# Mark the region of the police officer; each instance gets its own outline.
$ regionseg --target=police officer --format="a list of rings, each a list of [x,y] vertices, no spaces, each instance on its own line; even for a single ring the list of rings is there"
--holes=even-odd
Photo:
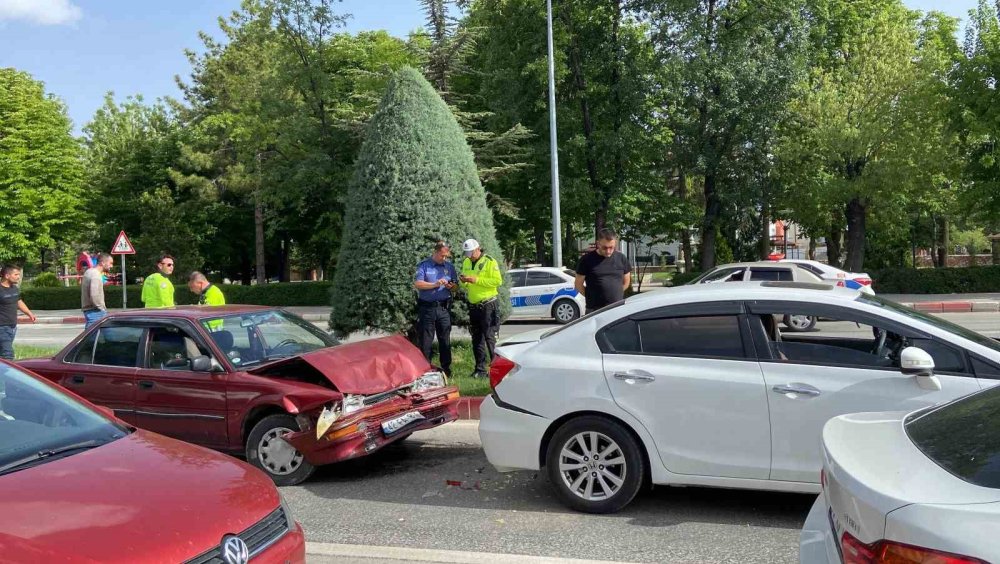
[[[498,297],[498,288],[502,285],[503,281],[499,266],[496,260],[484,253],[476,239],[468,239],[463,244],[464,258],[460,275],[461,287],[466,291],[469,304],[470,324],[470,333],[472,338],[476,365],[472,377],[486,377],[489,363],[494,357],[494,351],[500,324],[500,313]]]
[[[452,358],[450,341],[452,292],[456,287],[458,278],[454,265],[449,261],[450,249],[446,242],[440,241],[435,244],[433,254],[418,264],[414,279],[414,287],[418,292],[418,334],[421,350],[430,363],[432,356],[432,344],[436,333],[439,345],[439,354],[441,367],[446,374],[450,376]]]
[[[211,283],[204,274],[198,271],[194,271],[189,275],[188,287],[191,292],[199,296],[198,305],[218,306],[225,305],[226,301],[223,292],[216,286]]]
[[[164,254],[160,256],[157,265],[158,272],[152,274],[145,279],[142,290],[141,299],[146,308],[162,308],[174,306],[174,288],[168,277],[173,273],[175,260],[172,256]]]

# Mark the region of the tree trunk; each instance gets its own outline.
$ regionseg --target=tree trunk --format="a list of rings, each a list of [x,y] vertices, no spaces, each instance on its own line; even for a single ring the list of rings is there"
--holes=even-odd
[[[948,257],[950,249],[950,245],[949,222],[947,216],[942,215],[937,218],[937,225],[938,237],[940,244],[937,248],[937,262],[936,266],[939,268],[946,268],[948,265]],[[972,264],[974,266],[974,258]]]
[[[771,252],[770,231],[770,226],[771,220],[769,207],[766,202],[766,197],[762,202],[761,215],[761,230],[758,245],[758,252],[760,260],[766,260]]]
[[[846,206],[846,216],[848,225],[847,242],[847,260],[844,268],[851,272],[861,272],[864,264],[866,229],[866,207],[859,198],[853,198]]]
[[[704,181],[705,209],[701,235],[702,239],[701,244],[700,268],[703,272],[712,269],[716,264],[716,229],[721,209],[721,202],[716,191],[716,178],[714,173],[706,174]]]
[[[692,245],[690,233],[690,229],[686,226],[680,230],[679,237],[684,260],[684,272],[691,272],[693,268]],[[686,175],[683,170],[679,170],[677,174],[678,181],[677,196],[681,202],[687,202],[687,192]]]
[[[808,249],[808,260],[816,260],[816,250],[817,246],[816,241],[814,237],[810,236],[809,240]]]
[[[255,238],[256,280],[258,284],[266,284],[265,255],[264,226],[263,208],[258,195],[255,199],[254,215],[255,229]]]
[[[992,260],[992,265],[1000,265],[1000,234],[995,234],[990,238],[991,242]]]
[[[843,218],[842,214],[835,210],[832,214],[831,226],[827,240],[827,260],[829,265],[839,268],[842,266],[842,243],[843,231],[841,226]]]
[[[291,263],[290,259],[291,249],[291,242],[286,235],[282,235],[279,259],[280,263],[279,276],[279,282],[287,282],[291,281]]]
[[[574,86],[579,96],[581,115],[581,121],[585,142],[585,159],[588,178],[598,206],[594,214],[594,235],[596,240],[598,232],[606,226],[608,202],[605,188],[599,177],[596,153],[596,143],[593,132],[594,127],[587,95],[587,85],[582,66],[582,56],[574,35],[569,55],[569,59]]]
[[[542,227],[535,226],[534,230],[535,258],[535,262],[539,264],[548,264],[547,257],[545,231]]]

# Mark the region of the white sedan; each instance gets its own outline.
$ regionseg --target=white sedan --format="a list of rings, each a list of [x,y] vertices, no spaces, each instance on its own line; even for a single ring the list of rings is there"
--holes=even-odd
[[[848,272],[828,264],[813,260],[797,259],[782,259],[777,263],[793,264],[833,284],[851,289],[858,289],[866,293],[874,294],[871,277],[866,273],[856,273]]]
[[[510,317],[514,319],[537,318],[551,318],[560,323],[565,324],[578,318],[585,309],[585,298],[575,288],[575,274],[572,270],[550,267],[532,267],[510,270],[511,286],[510,297],[512,308]]]
[[[480,438],[489,461],[501,471],[546,469],[557,495],[571,508],[589,512],[613,512],[627,505],[647,480],[655,484],[710,486],[818,493],[821,459],[818,445],[823,424],[833,416],[860,411],[912,410],[950,400],[995,384],[1000,376],[1000,342],[876,296],[830,285],[787,282],[735,283],[686,286],[638,295],[548,332],[536,342],[524,335],[499,348],[489,376],[494,393],[481,404]],[[788,314],[818,316],[831,320],[822,334],[782,333],[776,320]],[[938,368],[932,378],[903,373],[900,362],[919,348],[931,356]]]
[[[800,538],[800,561],[804,564],[876,563],[885,562],[914,563],[984,564],[1000,562],[1000,544],[997,526],[1000,522],[1000,388],[995,387],[954,402],[910,414],[888,413],[863,413],[841,416],[828,421],[823,432],[823,491],[810,512]]]

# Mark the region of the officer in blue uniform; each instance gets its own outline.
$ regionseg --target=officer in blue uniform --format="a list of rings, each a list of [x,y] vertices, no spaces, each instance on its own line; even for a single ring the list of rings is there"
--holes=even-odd
[[[450,376],[452,358],[450,341],[452,293],[457,286],[458,278],[454,265],[449,261],[450,249],[446,242],[440,241],[435,244],[433,255],[418,264],[414,279],[414,287],[418,292],[418,333],[421,350],[430,363],[432,356],[432,344],[436,333],[439,346],[440,365],[444,372]]]

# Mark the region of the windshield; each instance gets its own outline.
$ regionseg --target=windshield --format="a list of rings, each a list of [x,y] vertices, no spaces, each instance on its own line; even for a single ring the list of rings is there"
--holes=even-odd
[[[339,344],[335,338],[297,316],[278,310],[267,310],[201,320],[202,325],[234,366],[248,366],[304,353]]]
[[[0,474],[6,474],[108,443],[126,435],[128,431],[67,395],[12,366],[0,362]]]
[[[861,294],[856,301],[872,305],[904,315],[911,319],[918,320],[966,339],[1000,353],[1000,342],[987,336],[936,316],[920,312],[890,300],[875,295]]]
[[[1000,387],[994,387],[985,391],[971,395],[929,411],[922,411],[908,417],[905,422],[905,429],[912,442],[930,459],[954,475],[966,481],[983,487],[1000,488]]]
[[[707,272],[699,276],[687,283],[687,285],[691,285],[705,283],[719,282],[725,280],[735,273],[739,272],[742,274],[744,268],[736,267],[718,267]]]

